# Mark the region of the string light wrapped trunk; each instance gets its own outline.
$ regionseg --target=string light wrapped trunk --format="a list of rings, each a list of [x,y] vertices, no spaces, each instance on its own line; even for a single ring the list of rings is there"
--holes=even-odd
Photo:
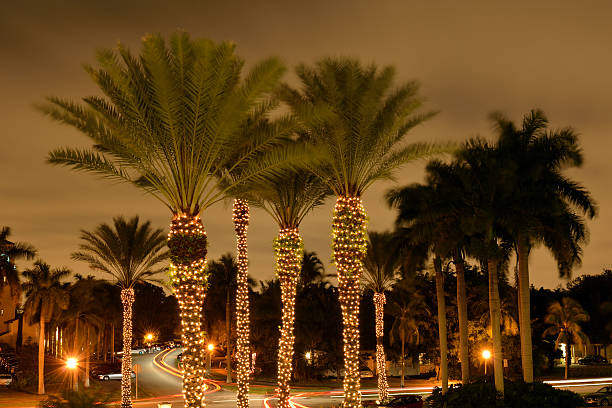
[[[282,321],[280,332],[278,358],[278,386],[277,391],[279,398],[278,407],[287,408],[291,406],[289,401],[295,338],[294,332],[295,312],[295,304],[297,284],[301,269],[303,256],[303,241],[297,228],[282,228],[274,242],[274,248],[276,264],[276,272],[280,282],[282,306]]]
[[[205,352],[204,347],[204,337],[201,329],[202,309],[207,287],[207,268],[206,264],[207,240],[205,232],[199,216],[177,215],[171,222],[168,242],[171,262],[170,269],[172,285],[179,305],[182,331],[183,354],[181,360],[183,367],[183,394],[186,408],[199,408],[203,406]]]
[[[386,374],[386,360],[383,343],[384,329],[384,306],[386,302],[386,298],[384,293],[374,293],[373,300],[375,308],[375,322],[376,344],[376,357],[377,375],[379,395],[379,401],[383,402],[388,399],[388,386]]]
[[[237,341],[236,345],[237,365],[237,408],[249,408],[249,379],[251,370],[250,337],[249,291],[248,280],[248,258],[247,235],[249,220],[249,206],[247,200],[235,199],[233,206],[233,220],[236,237],[237,253],[237,277],[236,310]]]
[[[361,291],[360,285],[363,266],[363,260],[367,251],[366,213],[360,197],[339,196],[334,209],[332,227],[332,235],[333,257],[338,273],[339,289],[339,300],[341,308],[343,323],[344,366],[345,367],[343,408],[356,408],[361,406],[359,360],[359,310]]]
[[[120,295],[123,309],[123,349],[121,369],[122,373],[121,388],[121,408],[132,408],[131,391],[131,383],[132,361],[131,349],[132,343],[132,309],[135,298],[133,288],[123,288]]]

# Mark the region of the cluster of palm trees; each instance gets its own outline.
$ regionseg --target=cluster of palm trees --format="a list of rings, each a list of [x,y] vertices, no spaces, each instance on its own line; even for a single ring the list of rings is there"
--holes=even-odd
[[[469,361],[465,272],[466,258],[476,259],[488,272],[490,327],[492,333],[495,388],[503,394],[503,359],[501,337],[501,311],[498,278],[511,253],[515,253],[517,261],[518,304],[523,380],[533,383],[533,372],[528,260],[532,248],[541,243],[549,249],[557,261],[560,274],[567,276],[581,259],[581,248],[587,237],[585,218],[596,216],[596,207],[586,188],[563,174],[563,170],[581,165],[582,155],[575,132],[569,128],[550,130],[544,112],[535,109],[523,117],[522,126],[517,126],[500,114],[493,114],[492,119],[498,134],[496,142],[488,142],[482,139],[471,139],[454,153],[454,159],[449,163],[433,159],[426,167],[426,183],[412,185],[390,191],[387,196],[389,204],[397,210],[396,247],[406,255],[433,259],[438,307],[438,324],[440,344],[440,372],[443,394],[448,387],[446,308],[444,292],[444,264],[454,264],[457,280],[457,302],[459,326],[461,371],[463,383],[469,381]],[[368,268],[370,286],[376,293],[384,293],[385,284],[394,278],[393,266],[380,262]],[[377,247],[371,246],[374,255]]]
[[[200,217],[210,206],[226,198],[235,198],[234,214],[239,270],[236,297],[237,303],[238,407],[248,406],[249,322],[246,270],[249,204],[259,204],[268,210],[279,223],[280,233],[275,242],[278,275],[282,279],[285,307],[279,356],[279,388],[282,407],[288,406],[288,381],[291,365],[286,363],[292,357],[292,311],[296,280],[296,267],[303,255],[298,227],[306,213],[330,193],[337,197],[332,224],[334,257],[340,283],[339,294],[343,313],[345,362],[344,407],[354,407],[360,404],[358,361],[359,357],[358,317],[362,262],[366,252],[366,213],[360,197],[376,181],[391,178],[395,169],[407,162],[448,149],[431,143],[403,144],[407,132],[433,115],[418,112],[421,103],[416,82],[394,86],[395,70],[390,67],[365,66],[351,58],[326,58],[312,66],[300,65],[295,69],[302,85],[297,89],[279,83],[285,67],[275,58],[265,59],[243,74],[243,61],[235,55],[235,45],[190,38],[186,33],[176,33],[167,41],[158,35],[146,36],[138,58],[124,47],[98,52],[97,66],[86,69],[104,96],[85,97],[81,104],[53,97],[40,108],[52,118],[78,129],[93,141],[92,149],[61,148],[49,153],[49,162],[100,175],[108,179],[130,183],[150,193],[169,208],[172,214],[168,243],[173,285],[181,310],[184,376],[183,385],[186,407],[201,407],[203,399],[203,362],[201,309],[205,294],[207,239]],[[271,115],[281,101],[290,109],[287,115]]]
[[[127,220],[122,217],[116,217],[111,225],[102,223],[93,231],[81,230],[81,247],[71,255],[74,260],[86,262],[91,269],[103,273],[107,279],[108,284],[91,276],[84,278],[78,274],[74,275],[75,281],[71,284],[63,281],[73,274],[66,268],[52,268],[42,260],[35,261],[32,267],[23,271],[21,280],[13,263],[12,268],[16,275],[17,290],[25,295],[24,309],[32,324],[39,323],[38,394],[45,394],[44,377],[45,351],[58,357],[73,356],[83,356],[85,361],[84,385],[89,386],[89,360],[95,346],[98,358],[103,354],[105,360],[109,346],[112,360],[115,355],[115,326],[122,324],[123,353],[122,358],[122,405],[131,407],[131,389],[132,309],[135,285],[146,282],[159,282],[156,278],[168,268],[164,263],[167,259],[166,238],[161,229],[152,229],[150,222],[140,223],[138,216]],[[34,255],[34,248],[24,244],[13,246],[30,257]],[[120,298],[123,306],[123,319],[118,319]],[[114,284],[120,288],[119,297],[114,288]]]

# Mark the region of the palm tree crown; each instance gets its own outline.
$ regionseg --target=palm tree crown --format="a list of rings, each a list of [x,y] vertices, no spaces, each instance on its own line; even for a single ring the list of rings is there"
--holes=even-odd
[[[101,224],[92,232],[81,230],[81,239],[80,250],[72,254],[72,259],[87,262],[91,268],[108,274],[123,288],[131,288],[137,283],[150,280],[156,275],[168,269],[165,265],[160,267],[159,264],[167,260],[166,237],[161,229],[153,229],[148,221],[139,225],[139,217],[136,216],[126,221],[123,217],[114,217],[112,226],[105,223]]]

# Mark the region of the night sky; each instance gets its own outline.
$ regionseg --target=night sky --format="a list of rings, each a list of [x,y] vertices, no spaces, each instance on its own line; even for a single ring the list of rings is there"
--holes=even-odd
[[[69,254],[77,248],[79,229],[91,229],[117,215],[131,216],[137,214],[167,231],[171,213],[155,199],[130,186],[111,184],[88,175],[45,164],[46,153],[58,146],[88,146],[87,138],[42,116],[32,105],[50,94],[74,99],[97,92],[81,65],[94,62],[94,49],[124,43],[136,52],[143,34],[158,32],[166,35],[180,28],[197,37],[234,41],[248,64],[272,54],[281,57],[289,67],[330,55],[358,56],[363,62],[396,65],[399,80],[419,79],[428,108],[442,111],[438,116],[409,133],[408,141],[461,140],[474,135],[493,137],[487,113],[499,109],[516,121],[531,108],[543,108],[554,127],[572,126],[580,133],[586,164],[569,174],[589,188],[600,207],[600,216],[590,223],[591,239],[584,252],[583,266],[573,274],[596,273],[611,265],[612,189],[612,140],[609,136],[612,128],[612,3],[561,1],[514,2],[344,1],[190,1],[3,1],[0,13],[0,120],[0,224],[13,228],[13,240],[30,242],[39,249],[39,255],[53,266],[66,266],[83,275],[91,273],[85,264],[72,263]],[[277,230],[268,215],[255,209],[249,234],[250,273],[256,280],[273,278],[272,240]],[[202,215],[210,244],[209,258],[234,250],[230,202],[217,205]],[[332,199],[305,219],[302,229],[307,250],[314,250],[322,257],[330,273],[330,228]],[[372,230],[391,228],[394,216],[382,199],[384,192],[395,183],[385,183],[372,189],[364,196]],[[531,261],[532,282],[537,286],[557,287],[560,283],[554,262],[544,249],[537,249]],[[422,181],[424,161],[405,166],[396,177],[399,185]],[[296,77],[289,70],[286,80],[293,83]]]

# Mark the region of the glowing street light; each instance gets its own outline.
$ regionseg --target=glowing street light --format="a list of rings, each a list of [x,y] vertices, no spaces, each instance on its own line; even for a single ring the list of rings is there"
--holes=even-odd
[[[207,372],[210,377],[211,374],[211,356],[213,352],[215,347],[213,343],[209,343],[207,347],[208,351],[207,358]]]
[[[486,349],[482,351],[482,356],[484,360],[484,373],[486,377],[487,371],[487,365],[488,361],[491,357],[491,352],[487,349]]]
[[[311,352],[309,351],[307,351],[304,355],[304,356],[309,363],[310,363],[312,356]]]
[[[66,360],[66,366],[71,372],[72,370],[71,375],[72,389],[76,391],[78,386],[78,384],[76,378],[77,373],[78,361],[75,357],[71,357]]]

